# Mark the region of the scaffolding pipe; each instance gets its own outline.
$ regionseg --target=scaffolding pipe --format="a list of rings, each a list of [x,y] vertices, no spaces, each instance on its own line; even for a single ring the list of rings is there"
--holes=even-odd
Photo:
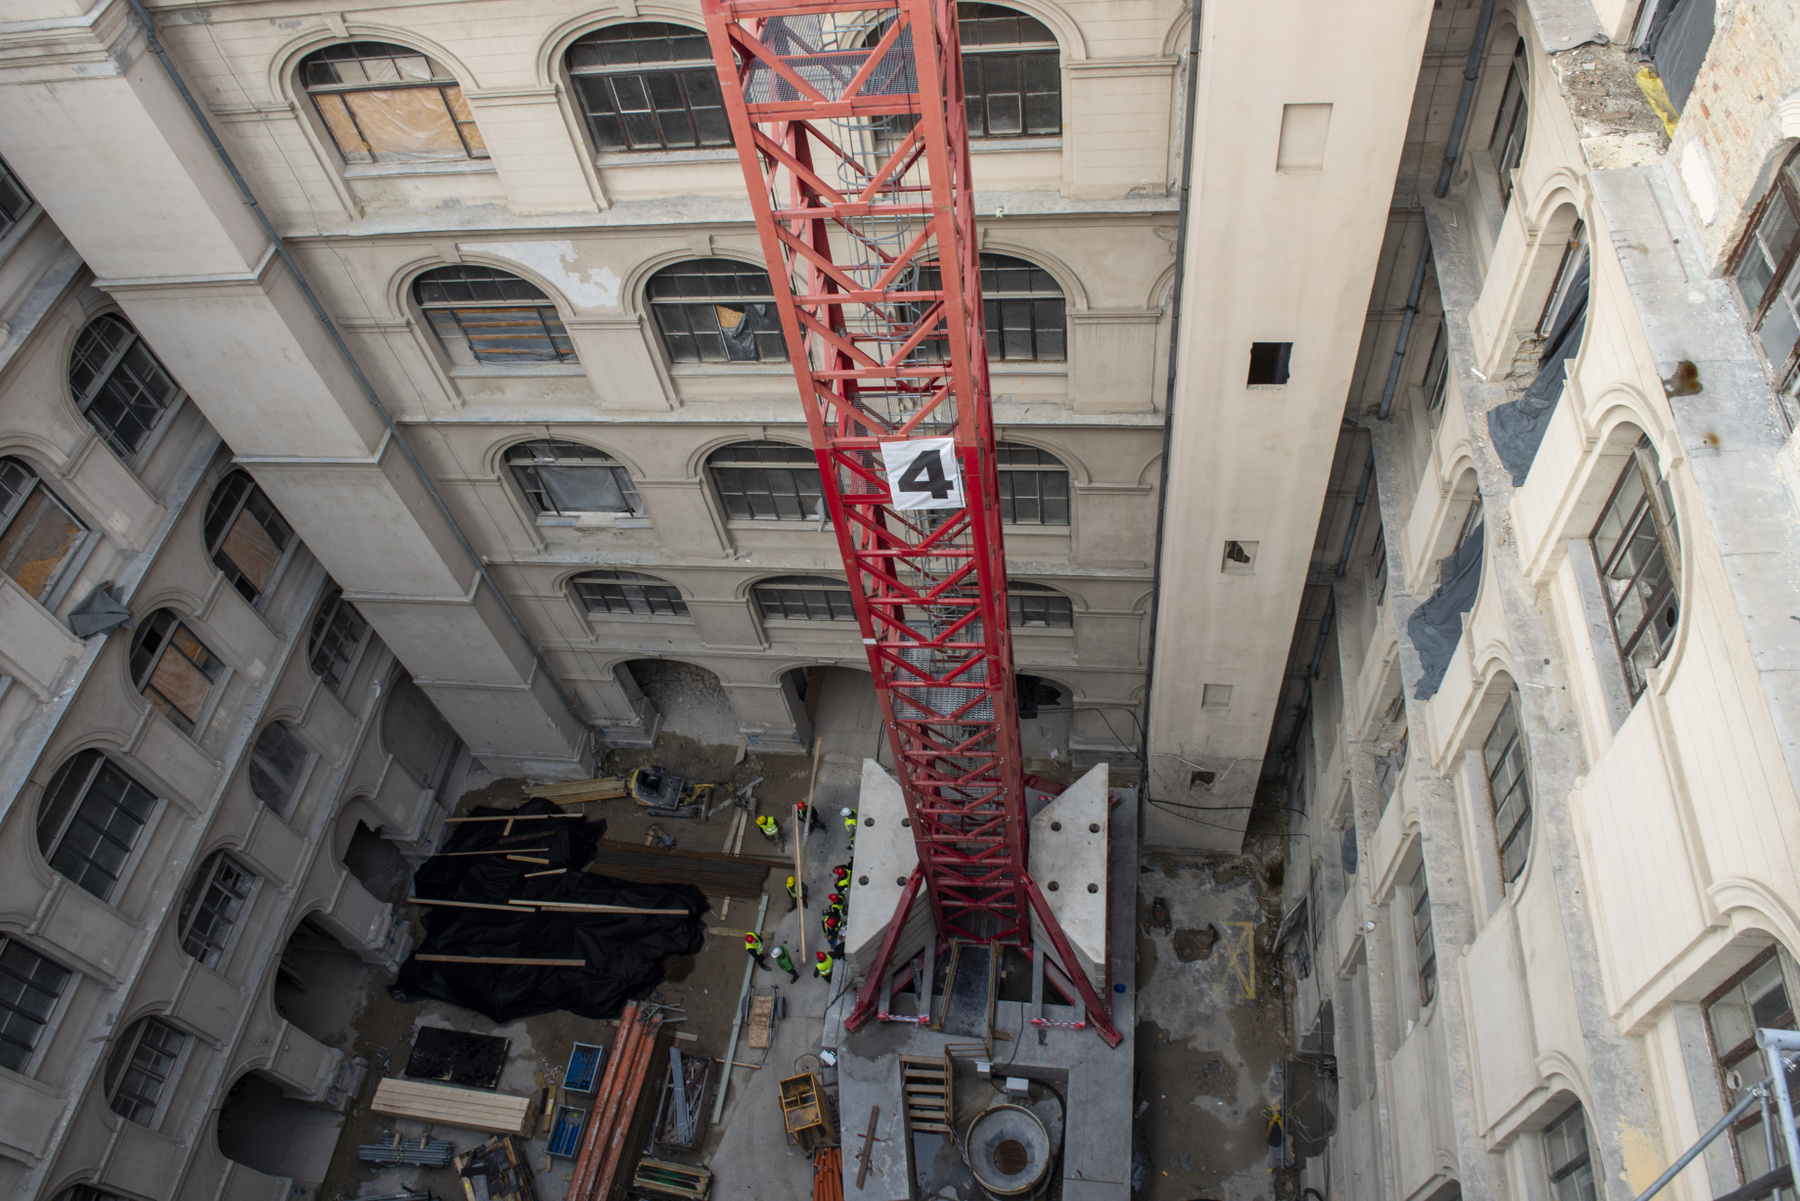
[[[757,960],[747,955],[743,979],[730,1033],[727,1050],[724,1060],[725,1066],[716,1095],[710,1123],[716,1124],[720,1122],[730,1084],[736,1049],[743,1021],[746,1001],[751,985]],[[760,898],[756,920],[753,929],[760,934],[768,906],[768,895],[765,891]]]
[[[1765,1053],[1782,1121],[1789,1166],[1800,1165],[1800,1133],[1796,1130],[1794,1108],[1788,1086],[1788,1053],[1800,1051],[1800,1036],[1791,1031],[1763,1028],[1758,1031],[1757,1038]]]
[[[1762,1082],[1748,1089],[1743,1098],[1647,1188],[1634,1201],[1645,1201],[1657,1194],[1749,1109],[1758,1102],[1763,1090],[1771,1084],[1771,1079],[1765,1078]],[[1784,1102],[1786,1098],[1785,1087],[1781,1087],[1781,1094]]]
[[[1434,196],[1441,199],[1447,195],[1456,160],[1459,156],[1462,142],[1494,8],[1494,0],[1483,0],[1475,33],[1470,46],[1452,129],[1439,175],[1433,190]]]
[[[1419,309],[1426,270],[1430,262],[1432,250],[1428,226],[1425,231],[1425,239],[1413,276],[1399,334],[1377,414],[1378,419],[1385,420],[1389,417],[1413,326]]]

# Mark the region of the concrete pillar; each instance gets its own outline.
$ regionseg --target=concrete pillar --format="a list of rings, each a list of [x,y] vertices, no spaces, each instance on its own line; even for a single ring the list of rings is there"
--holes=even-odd
[[[114,3],[89,24],[58,30],[66,56],[0,69],[0,95],[9,119],[0,124],[0,149],[148,342],[385,642],[478,757],[541,775],[584,775],[585,722],[568,712],[404,459],[211,150],[123,4]]]

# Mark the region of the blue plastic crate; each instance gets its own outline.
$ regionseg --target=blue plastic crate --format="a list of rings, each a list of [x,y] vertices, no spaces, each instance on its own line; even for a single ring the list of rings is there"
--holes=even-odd
[[[604,1049],[597,1045],[575,1042],[563,1078],[563,1091],[586,1094],[592,1091],[604,1060]]]
[[[587,1111],[564,1105],[558,1107],[556,1118],[548,1144],[548,1155],[572,1159],[577,1153]]]

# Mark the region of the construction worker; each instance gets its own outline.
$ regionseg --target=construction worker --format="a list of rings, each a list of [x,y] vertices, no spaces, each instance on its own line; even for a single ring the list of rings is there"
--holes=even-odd
[[[801,892],[795,876],[789,875],[786,879],[786,890],[790,900],[789,913],[793,913],[799,904]]]
[[[857,815],[855,810],[845,806],[841,811],[841,815],[845,829],[853,841],[857,828]]]
[[[809,826],[815,830],[822,830],[826,827],[815,806],[808,805],[806,801],[802,800],[796,802],[796,829],[803,829]]]
[[[842,915],[846,912],[846,899],[839,893],[833,892],[828,895],[827,904],[827,909]]]
[[[844,920],[836,913],[828,912],[822,920],[822,928],[827,942],[839,942],[839,934]]]
[[[772,949],[771,955],[777,967],[788,974],[791,983],[797,982],[797,971],[789,953],[785,946],[778,945]]]
[[[832,955],[822,951],[817,953],[814,971],[816,977],[830,983],[834,962]]]
[[[744,936],[744,947],[747,955],[760,967],[767,971],[769,965],[764,954],[761,939],[756,931],[747,931]]]
[[[761,833],[772,842],[779,843],[781,838],[781,830],[776,820],[772,816],[762,815],[756,818],[756,824]]]
[[[851,873],[848,863],[833,866],[832,873],[834,889],[841,893],[847,891]]]

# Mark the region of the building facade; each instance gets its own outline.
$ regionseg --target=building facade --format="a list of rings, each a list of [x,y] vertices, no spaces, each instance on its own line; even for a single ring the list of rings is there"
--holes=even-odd
[[[1760,1079],[1754,1028],[1794,1026],[1796,781],[1793,587],[1800,578],[1800,513],[1795,502],[1795,150],[1800,138],[1800,27],[1790,6],[1662,0],[1659,4],[1446,4],[1434,14],[1413,121],[1342,439],[1341,500],[1327,504],[1289,666],[1291,827],[1283,954],[1294,978],[1296,1032],[1334,1059],[1336,1105],[1318,1114],[1305,1178],[1347,1197],[1635,1197]],[[1764,1130],[1755,1107],[1670,1186],[1671,1196],[1721,1197],[1770,1170]]]

